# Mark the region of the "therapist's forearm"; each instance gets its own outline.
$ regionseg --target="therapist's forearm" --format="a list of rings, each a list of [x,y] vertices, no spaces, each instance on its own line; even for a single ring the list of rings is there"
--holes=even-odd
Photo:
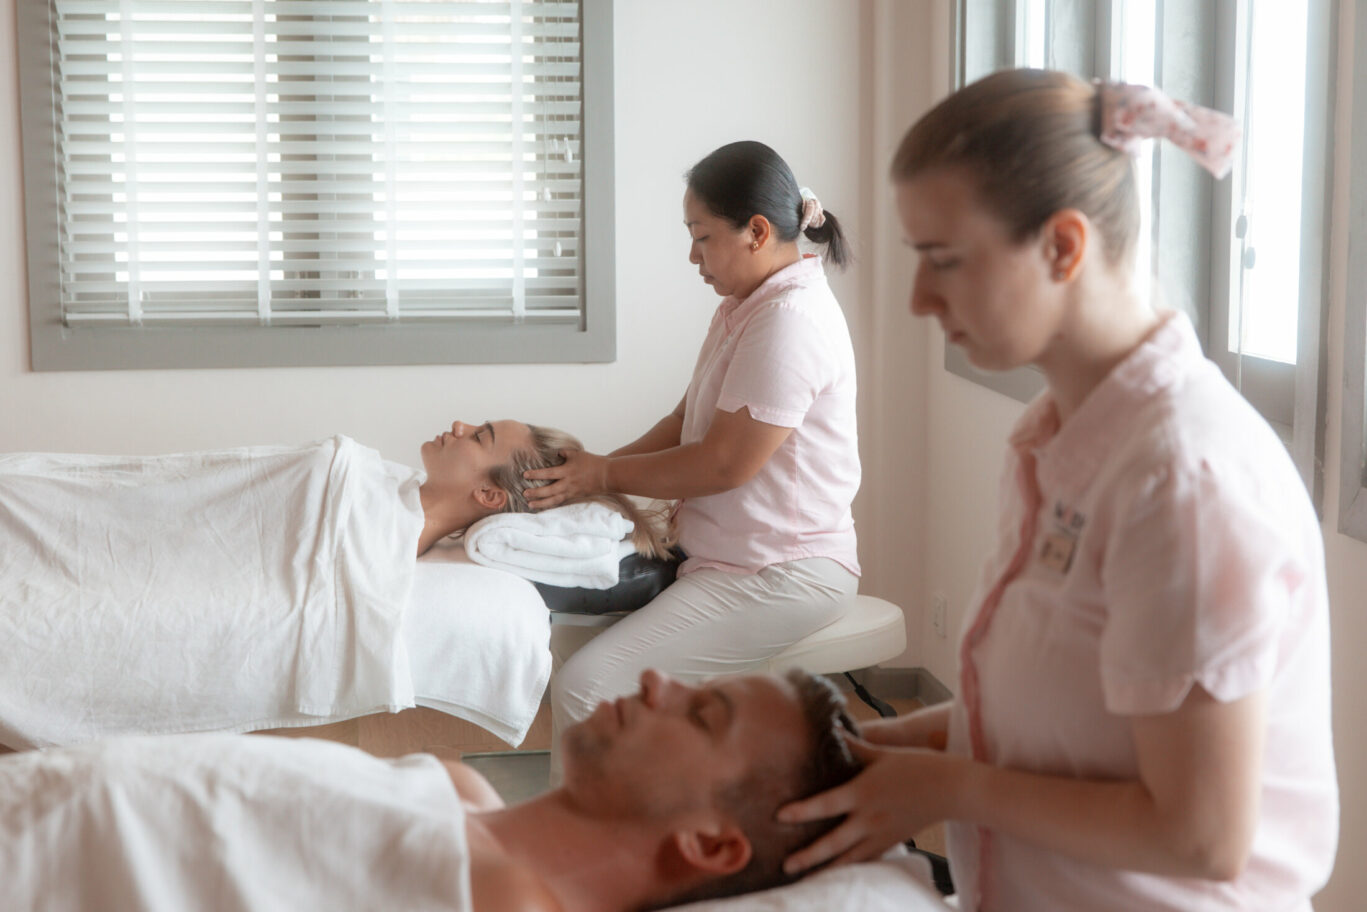
[[[1266,728],[1265,690],[1223,702],[1196,683],[1174,711],[1129,717],[1138,775],[1131,781],[1082,781],[972,764],[950,768],[961,780],[947,785],[963,812],[947,814],[1012,833],[1082,860],[1108,866],[1168,875],[1227,880],[1236,877],[1248,862],[1258,825]]]
[[[609,453],[609,457],[620,457],[660,452],[680,445],[683,422],[681,415],[672,413],[659,421],[645,434],[631,443]]]
[[[754,473],[745,474],[743,469],[733,468],[725,461],[708,452],[704,442],[696,442],[646,454],[615,456],[608,459],[606,470],[606,487],[609,492],[666,500],[705,496],[730,490],[746,482]]]
[[[956,790],[960,805],[948,816],[1016,836],[1063,855],[1100,866],[1171,876],[1221,880],[1233,878],[1242,864],[1221,857],[1208,846],[1194,845],[1187,836],[1181,818],[1161,813],[1159,806],[1142,781],[1109,782],[1087,781],[1030,773],[964,761],[962,787]]]
[[[917,747],[944,750],[947,737],[951,703],[947,701],[917,710],[907,715],[873,721],[860,725],[861,735],[871,742],[889,746]]]

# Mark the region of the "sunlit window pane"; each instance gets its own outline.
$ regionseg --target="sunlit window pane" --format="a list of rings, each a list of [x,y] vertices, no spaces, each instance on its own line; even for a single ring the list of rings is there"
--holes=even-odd
[[[1242,321],[1237,309],[1230,315],[1231,350],[1237,350],[1241,330],[1243,354],[1295,363],[1300,285],[1302,182],[1308,6],[1303,0],[1252,0],[1250,4],[1252,28],[1249,75],[1249,112],[1245,130],[1247,165],[1243,211],[1247,227],[1242,295]]]
[[[1022,66],[1034,68],[1043,68],[1047,66],[1047,34],[1048,4],[1047,0],[1023,0],[1018,5],[1018,39],[1022,45],[1017,54]]]

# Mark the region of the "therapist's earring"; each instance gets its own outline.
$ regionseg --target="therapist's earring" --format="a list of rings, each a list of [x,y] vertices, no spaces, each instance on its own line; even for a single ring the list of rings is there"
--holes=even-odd
[[[752,251],[757,251],[760,245],[758,241],[752,241],[751,247]]]

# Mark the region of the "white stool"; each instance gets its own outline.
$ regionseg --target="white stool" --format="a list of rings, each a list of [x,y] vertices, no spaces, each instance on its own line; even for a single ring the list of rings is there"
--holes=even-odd
[[[903,612],[896,605],[875,596],[857,595],[847,612],[836,621],[798,641],[772,657],[760,667],[760,671],[780,673],[797,667],[814,674],[846,674],[858,696],[882,715],[895,715],[889,706],[875,698],[848,673],[852,670],[872,666],[901,654],[907,645]],[[627,612],[592,615],[552,611],[551,615],[552,635],[555,627],[606,627],[621,619]]]

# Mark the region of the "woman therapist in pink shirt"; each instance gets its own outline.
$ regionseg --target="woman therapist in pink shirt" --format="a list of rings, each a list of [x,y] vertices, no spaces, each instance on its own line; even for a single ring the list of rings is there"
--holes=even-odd
[[[828,858],[868,859],[931,823],[947,819],[950,864],[963,911],[1052,912],[1068,910],[1305,912],[1334,865],[1338,808],[1330,722],[1328,609],[1321,532],[1301,479],[1275,434],[1204,355],[1186,316],[1153,310],[1133,282],[1140,209],[1129,151],[1145,137],[1169,138],[1220,177],[1237,147],[1237,127],[1221,114],[1178,104],[1153,89],[1115,84],[1094,86],[1060,73],[1022,70],[996,73],[950,96],[909,130],[892,168],[906,241],[920,254],[910,303],[913,314],[934,317],[977,367],[1000,371],[1034,363],[1047,379],[1047,390],[1026,409],[1009,438],[997,538],[964,625],[954,700],[906,717],[869,724],[853,747],[868,766],[851,784],[781,810],[781,821],[849,814],[838,829],[788,860],[794,871]]]
[[[652,667],[688,681],[747,671],[802,638],[839,618],[857,589],[859,567],[850,505],[861,481],[857,445],[855,364],[846,321],[825,277],[822,259],[799,252],[798,235],[825,246],[829,260],[839,267],[847,261],[846,242],[836,219],[800,188],[786,162],[773,150],[759,142],[737,142],[719,148],[694,166],[687,178],[683,218],[691,239],[689,260],[723,300],[714,315],[685,396],[674,410],[639,439],[605,456],[570,450],[562,466],[528,472],[528,478],[552,482],[526,491],[528,502],[538,510],[572,498],[608,491],[681,502],[674,517],[679,545],[686,555],[677,581],[646,606],[614,625],[572,655],[551,682],[554,731],[590,714],[601,700],[635,692],[641,671]]]

